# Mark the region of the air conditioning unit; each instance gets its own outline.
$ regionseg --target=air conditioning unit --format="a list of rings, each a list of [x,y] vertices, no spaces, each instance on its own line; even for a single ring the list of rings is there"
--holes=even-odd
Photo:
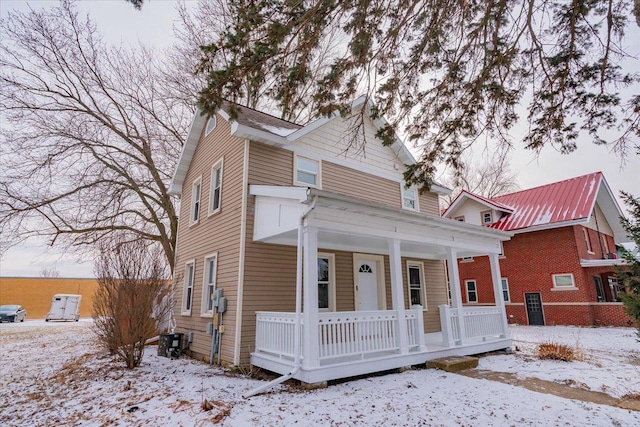
[[[159,338],[158,349],[158,356],[175,358],[179,357],[182,351],[182,345],[183,333],[174,333],[172,334],[161,334]]]

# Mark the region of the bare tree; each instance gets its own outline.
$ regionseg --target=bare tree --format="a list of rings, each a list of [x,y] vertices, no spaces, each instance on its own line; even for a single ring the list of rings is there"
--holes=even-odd
[[[294,56],[262,64],[246,71],[245,76],[234,89],[233,100],[238,104],[267,111],[289,121],[303,124],[316,117],[319,105],[313,94],[317,89],[317,81],[321,75],[329,71],[331,61],[346,36],[336,25],[328,25],[325,29],[325,35],[315,50],[312,58],[303,70],[298,70],[289,83],[284,84],[273,77],[283,69],[292,66],[298,59]],[[195,104],[199,94],[207,85],[206,73],[193,74],[200,68],[204,71],[209,70],[209,64],[203,55],[202,47],[218,42],[218,38],[238,20],[233,5],[226,0],[199,0],[197,4],[188,7],[183,0],[177,8],[180,19],[174,27],[176,43],[168,53],[168,70],[167,79],[171,85],[173,94],[182,100]],[[234,59],[234,52],[221,50],[217,54],[217,66],[230,66]]]
[[[170,297],[170,285],[161,250],[157,245],[151,246],[141,240],[131,241],[125,239],[113,245],[117,240],[100,243],[100,254],[95,264],[95,269],[98,285],[93,304],[94,330],[103,346],[125,363],[129,369],[139,366],[144,353],[145,341],[159,333],[162,325],[170,315],[173,301]]]
[[[461,167],[457,170],[450,169],[448,173],[440,182],[447,187],[452,188],[452,194],[441,198],[442,208],[447,208],[463,190],[488,198],[492,198],[501,195],[510,193],[518,190],[517,176],[515,172],[511,169],[508,158],[508,151],[500,151],[489,154],[486,151],[481,162],[474,162],[470,155],[467,154],[462,161]]]
[[[46,278],[55,278],[59,277],[59,272],[56,270],[52,268],[51,269],[47,268],[43,268],[40,272],[41,277]]]
[[[161,244],[168,265],[173,269],[177,224],[176,200],[167,193],[168,185],[195,107],[168,95],[161,62],[152,51],[141,46],[134,49],[107,46],[89,17],[80,17],[70,2],[65,0],[57,7],[39,12],[10,12],[1,24],[0,71],[0,112],[3,117],[2,123],[0,168],[3,175],[0,185],[0,230],[5,241],[16,242],[34,235],[49,236],[51,245],[59,242],[74,248],[93,245],[117,232],[125,232],[133,239],[141,239]]]

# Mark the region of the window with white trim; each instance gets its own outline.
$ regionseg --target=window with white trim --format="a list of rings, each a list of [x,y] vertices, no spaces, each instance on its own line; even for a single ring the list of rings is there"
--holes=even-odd
[[[492,217],[492,212],[490,211],[483,211],[482,213],[481,211],[481,216],[482,224],[490,224],[493,222]]]
[[[208,208],[209,216],[220,211],[221,203],[222,180],[223,174],[223,159],[221,159],[212,165],[211,174],[210,188],[209,203],[209,210]]]
[[[407,188],[403,185],[401,189],[402,189],[402,208],[410,210],[417,211],[419,210],[418,203],[418,192],[415,187],[411,187]]]
[[[469,303],[477,303],[478,301],[477,288],[476,281],[474,280],[466,280],[465,282],[467,301]]]
[[[501,283],[503,296],[503,300],[506,302],[509,302],[510,300],[510,296],[509,291],[508,282],[507,278],[501,278]]]
[[[607,257],[608,259],[609,249],[609,248],[607,240],[606,235],[602,234],[601,237],[601,239],[603,247],[603,258]]]
[[[295,170],[294,183],[297,185],[307,186],[320,188],[320,175],[321,171],[320,166],[320,161],[296,155],[295,158]]]
[[[554,274],[552,276],[555,289],[556,288],[574,288],[575,284],[573,274]]]
[[[422,262],[409,261],[407,264],[407,275],[410,306],[416,305],[420,305],[425,309],[427,306],[426,296],[424,286],[424,266]]]
[[[199,222],[200,215],[201,193],[201,189],[202,185],[201,184],[202,180],[200,176],[199,178],[194,181],[192,186],[191,201],[191,206],[190,223],[195,224]]]
[[[319,311],[335,311],[335,255],[327,253],[319,253],[317,258],[318,272],[318,305]]]
[[[215,115],[211,117],[210,117],[207,122],[205,132],[205,136],[206,136],[212,132],[215,128],[217,124],[217,120]]]
[[[195,261],[189,261],[185,266],[184,285],[182,307],[181,314],[187,315],[191,314],[192,303],[193,299],[193,290],[195,271]]]
[[[589,234],[587,229],[583,227],[582,229],[585,243],[586,248],[589,253],[593,253],[590,239]]]
[[[216,286],[217,264],[217,253],[205,256],[203,274],[203,287],[202,302],[201,315],[213,315],[213,296]]]

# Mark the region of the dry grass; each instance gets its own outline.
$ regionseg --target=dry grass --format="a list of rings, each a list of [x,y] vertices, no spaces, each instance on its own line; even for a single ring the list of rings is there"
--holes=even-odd
[[[539,359],[544,360],[548,359],[553,360],[559,360],[569,362],[582,359],[580,349],[575,349],[567,345],[550,342],[538,344],[537,351]]]

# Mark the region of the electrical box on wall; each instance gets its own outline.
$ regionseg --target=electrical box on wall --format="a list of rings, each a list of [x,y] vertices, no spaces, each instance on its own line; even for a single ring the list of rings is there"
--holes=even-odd
[[[215,289],[212,297],[213,299],[213,307],[218,308],[219,306],[220,299],[223,297],[223,290],[221,289]]]
[[[227,303],[227,298],[225,297],[221,297],[218,302],[218,307],[217,309],[218,313],[223,313],[226,311]]]

